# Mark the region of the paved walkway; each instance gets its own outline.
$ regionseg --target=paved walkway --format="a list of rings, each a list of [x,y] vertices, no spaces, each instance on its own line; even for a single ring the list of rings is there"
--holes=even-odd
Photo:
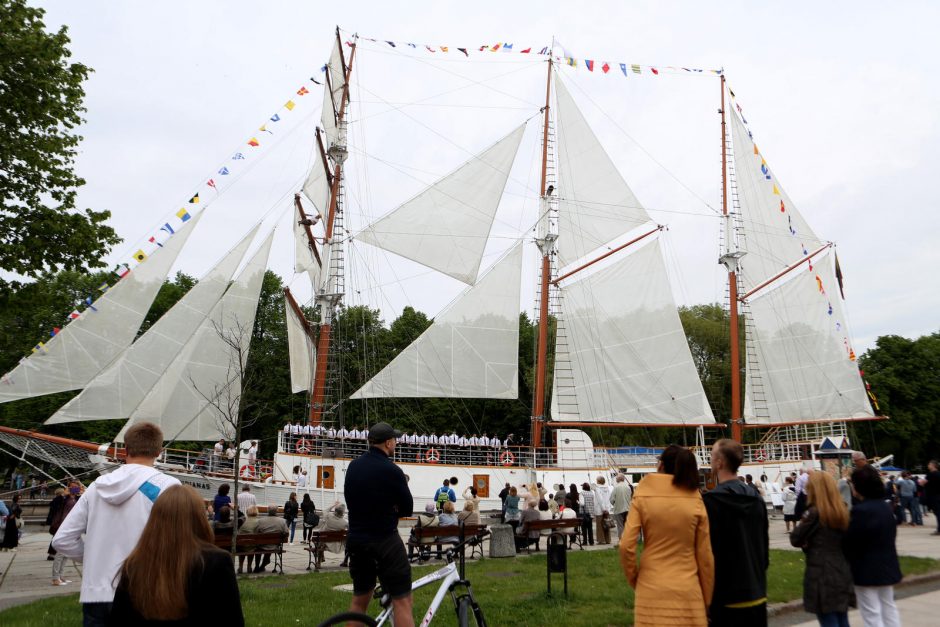
[[[931,534],[936,528],[936,520],[932,514],[925,517],[925,526],[915,527],[902,526],[898,528],[896,547],[899,555],[905,555],[940,559],[940,536],[932,536]],[[771,548],[782,549],[793,549],[789,542],[789,538],[782,517],[771,517],[769,535]]]

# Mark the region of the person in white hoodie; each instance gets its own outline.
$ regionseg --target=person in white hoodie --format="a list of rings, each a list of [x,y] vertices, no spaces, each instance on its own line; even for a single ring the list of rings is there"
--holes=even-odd
[[[159,427],[144,421],[131,427],[125,434],[126,464],[94,481],[60,526],[52,541],[53,548],[65,557],[85,562],[80,599],[83,609],[83,627],[106,626],[119,577],[119,571],[124,561],[135,547],[146,524],[153,504],[164,490],[181,482],[156,470],[153,466],[162,449],[163,435]]]

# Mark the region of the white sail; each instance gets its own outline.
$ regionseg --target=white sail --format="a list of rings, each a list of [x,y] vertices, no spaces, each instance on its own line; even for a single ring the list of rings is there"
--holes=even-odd
[[[873,413],[857,366],[834,268],[834,253],[830,252],[814,263],[812,270],[807,266],[796,271],[797,275],[790,280],[753,298],[749,303],[747,335],[751,356],[748,361],[744,415],[746,421],[753,424],[773,424],[871,418]]]
[[[124,419],[130,416],[177,356],[225,292],[257,230],[256,226],[213,268],[146,332],[88,384],[82,392],[71,400],[50,418],[45,424],[93,420]]]
[[[628,186],[584,118],[561,79],[556,82],[558,138],[558,188],[555,193],[559,196],[558,219],[558,255],[562,266],[568,265],[615,238],[649,221],[650,217]]]
[[[739,196],[743,235],[739,242],[739,247],[745,254],[741,261],[744,288],[754,288],[821,246],[823,242],[817,237],[789,197],[750,137],[747,130],[736,113],[731,113],[735,176]]]
[[[342,106],[344,88],[346,83],[345,69],[339,39],[334,44],[329,61],[326,65],[329,81],[324,83],[324,96],[321,117],[321,123],[327,137],[327,149],[336,142],[338,131],[336,123],[336,117]]]
[[[330,187],[322,157],[317,150],[313,165],[303,186],[303,191],[306,196],[316,208],[321,216],[327,215],[330,198]]]
[[[393,398],[416,397],[453,398],[517,398],[518,342],[522,248],[519,242],[478,281],[435,318],[432,325],[350,398]]]
[[[8,402],[31,397],[83,388],[106,366],[133,341],[163,282],[200,218],[201,213],[195,216],[160,247],[100,297],[80,315],[3,378],[0,384],[0,402]]]
[[[300,209],[295,207],[293,214],[294,218],[292,225],[295,248],[295,254],[294,269],[295,273],[307,272],[309,276],[314,293],[316,293],[323,274],[320,262],[317,261],[310,244],[305,227],[299,223],[301,219]],[[318,252],[322,255],[327,252],[322,246]],[[320,257],[325,262],[326,258]]]
[[[561,287],[567,348],[566,361],[570,362],[572,385],[576,406],[557,400],[561,385],[554,385],[553,420],[637,424],[711,424],[715,422],[691,356],[669,285],[660,245],[657,239],[610,266]]]
[[[522,125],[490,147],[359,233],[357,239],[397,254],[449,275],[470,285],[476,280],[485,247],[503,191],[525,129]]]
[[[284,306],[288,338],[288,342],[291,382],[291,392],[296,393],[311,390],[315,368],[316,350],[314,343],[306,331],[304,323],[298,317],[286,295]]]
[[[218,411],[207,398],[228,407],[230,415],[237,415],[241,391],[240,369],[246,361],[255,317],[274,231],[267,237],[167,370],[130,417],[116,440],[121,442],[128,427],[138,422],[149,421],[161,426],[166,440],[195,440],[204,441],[233,436],[228,430]]]

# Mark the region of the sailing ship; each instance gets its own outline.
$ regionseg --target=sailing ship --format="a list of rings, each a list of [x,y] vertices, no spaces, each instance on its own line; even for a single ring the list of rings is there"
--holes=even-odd
[[[348,157],[350,86],[359,40],[343,42],[339,29],[324,71],[323,105],[311,169],[291,208],[296,272],[310,278],[315,324],[288,288],[284,293],[293,392],[309,394],[309,425],[340,429],[344,401],[397,398],[508,399],[518,398],[518,336],[525,247],[534,244],[539,258],[536,367],[530,438],[526,446],[469,449],[444,455],[431,444],[401,444],[395,452],[417,499],[429,499],[445,477],[476,487],[484,508],[498,507],[497,491],[505,484],[568,484],[618,472],[641,473],[655,470],[656,450],[595,446],[585,428],[695,427],[699,462],[709,462],[705,428],[718,426],[698,375],[671,290],[662,248],[663,226],[654,222],[588,123],[549,52],[544,106],[477,154],[393,210],[350,235],[345,225],[344,173]],[[0,403],[69,390],[82,390],[46,421],[46,425],[91,420],[125,420],[115,442],[100,445],[0,426],[0,441],[34,458],[63,467],[106,470],[120,461],[122,436],[128,426],[144,419],[161,425],[168,441],[212,441],[235,438],[241,380],[273,234],[254,226],[183,298],[139,338],[134,339],[157,291],[201,218],[199,213],[183,221],[161,247],[96,301],[94,315],[84,313],[2,379]],[[834,245],[817,236],[772,172],[739,113],[726,107],[727,86],[721,73],[722,263],[728,270],[730,339],[744,326],[745,386],[732,376],[732,436],[740,441],[744,426],[764,429],[760,441],[747,445],[744,471],[776,481],[811,458],[824,437],[845,437],[847,422],[875,417],[851,348]],[[408,259],[466,286],[419,337],[351,394],[338,395],[330,383],[332,328],[345,299],[345,248],[353,241]],[[291,491],[309,492],[321,508],[342,497],[342,477],[349,462],[365,449],[365,441],[323,436],[300,446],[281,431],[274,460],[227,469],[208,456],[168,448],[157,464],[208,497],[238,472],[263,502],[283,502]],[[535,119],[540,127],[538,215],[531,237],[523,233],[489,268],[481,272],[487,242],[527,125]],[[739,342],[731,340],[732,373],[742,371]],[[313,479],[302,489],[293,480],[300,469]],[[556,319],[555,346],[549,347],[549,317]],[[555,363],[548,382],[550,349]]]

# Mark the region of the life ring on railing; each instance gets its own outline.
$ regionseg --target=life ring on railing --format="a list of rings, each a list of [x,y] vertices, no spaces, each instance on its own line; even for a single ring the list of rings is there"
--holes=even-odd
[[[430,463],[437,463],[440,461],[441,457],[440,453],[434,448],[430,448],[425,455],[426,461]]]
[[[242,478],[246,478],[253,477],[254,473],[252,467],[248,464],[244,464],[240,469],[239,473]]]
[[[301,438],[297,443],[296,448],[296,452],[302,454],[306,454],[310,452],[312,448],[312,444],[306,439]]]
[[[764,449],[757,449],[755,457],[757,461],[765,461],[765,453]]]
[[[515,464],[515,458],[514,454],[510,451],[506,450],[501,453],[499,457],[500,463],[505,466],[510,466]]]

